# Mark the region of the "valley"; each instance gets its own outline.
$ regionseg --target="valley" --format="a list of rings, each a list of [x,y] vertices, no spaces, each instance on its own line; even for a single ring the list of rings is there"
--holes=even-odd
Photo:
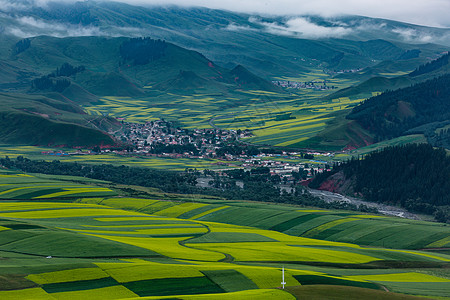
[[[327,13],[328,7],[313,14],[315,5],[296,5],[288,12],[246,10],[243,2],[229,11],[208,3],[208,8],[182,5],[103,1],[4,0],[0,6],[0,299],[319,299],[450,299],[450,114],[450,27],[418,18],[415,25],[385,13],[386,8],[396,8],[394,3],[385,6],[381,15],[367,11],[361,16],[346,12],[366,5],[342,5],[341,13]],[[407,6],[404,15],[414,12],[414,5]]]

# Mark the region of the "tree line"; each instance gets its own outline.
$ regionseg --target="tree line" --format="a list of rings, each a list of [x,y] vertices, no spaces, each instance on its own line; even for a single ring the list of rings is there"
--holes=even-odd
[[[132,61],[134,65],[144,65],[150,62],[158,59],[165,55],[165,53],[167,46],[166,42],[163,40],[155,40],[148,37],[143,38],[131,38],[126,41],[124,41],[120,47],[120,55],[124,61]]]
[[[32,80],[31,84],[31,88],[33,91],[52,90],[50,91],[62,92],[71,85],[71,81],[67,78],[85,70],[85,67],[83,66],[74,67],[68,63],[64,63],[61,67],[58,68],[53,72],[47,75]]]
[[[432,72],[433,71],[437,70],[442,67],[448,64],[449,64],[449,60],[450,54],[448,53],[444,55],[437,59],[425,64],[420,66],[413,71],[407,76],[413,77]]]
[[[347,181],[352,181],[354,191],[368,201],[400,206],[410,211],[419,213],[434,214],[437,220],[443,222],[450,222],[450,159],[444,148],[434,149],[430,144],[409,144],[402,146],[388,147],[378,151],[368,154],[362,159],[353,158],[346,162],[335,166],[332,171],[317,175],[310,185],[312,187],[318,187],[332,175],[342,171]]]
[[[339,209],[354,210],[368,212],[376,212],[376,210],[367,207],[363,205],[355,205],[344,202],[333,202],[329,203],[312,195],[302,187],[295,188],[290,192],[282,191],[271,182],[259,181],[246,181],[242,189],[235,184],[227,186],[223,185],[219,188],[203,188],[197,186],[198,172],[185,172],[185,173],[144,168],[123,166],[115,166],[106,164],[94,165],[64,162],[56,160],[49,162],[42,160],[32,160],[19,156],[15,159],[11,159],[7,157],[0,159],[0,165],[8,169],[13,169],[31,173],[77,176],[108,181],[115,183],[127,185],[135,185],[160,189],[164,192],[186,194],[200,194],[219,197],[232,200],[245,200],[293,204],[305,206],[310,206],[321,207],[329,209]]]

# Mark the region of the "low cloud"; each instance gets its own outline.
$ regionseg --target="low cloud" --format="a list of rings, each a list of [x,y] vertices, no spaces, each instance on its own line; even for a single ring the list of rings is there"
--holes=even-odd
[[[399,35],[400,38],[407,42],[418,43],[428,43],[437,40],[437,38],[431,35],[424,32],[420,32],[414,29],[413,29],[396,28],[391,31]]]
[[[257,31],[258,29],[250,27],[251,26],[245,25],[245,26],[234,24],[236,23],[231,23],[225,27],[224,30],[237,32],[242,31]]]
[[[25,3],[15,2],[7,0],[0,0],[0,11],[9,12],[11,12],[21,10],[26,10],[30,8],[30,5],[28,5]]]
[[[2,17],[7,18],[15,24],[7,26],[4,30],[7,33],[18,37],[23,38],[45,35],[61,38],[68,37],[93,36],[108,36],[112,37],[129,36],[142,36],[149,33],[144,28],[125,27],[111,26],[107,28],[102,28],[94,26],[86,26],[60,23],[56,22],[49,22],[31,17],[20,17],[16,18],[4,15]]]
[[[6,32],[22,38],[35,36],[42,35],[48,35],[58,37],[81,36],[95,36],[104,35],[98,27],[87,27],[75,25],[68,25],[60,23],[54,22],[48,22],[41,20],[36,19],[32,17],[21,17],[14,19],[17,23],[17,25],[11,25],[6,28]]]
[[[332,37],[337,38],[345,36],[350,34],[354,31],[350,28],[344,27],[336,24],[333,26],[322,26],[314,23],[305,17],[297,17],[289,19],[282,24],[274,22],[265,22],[260,20],[256,18],[250,18],[249,21],[256,24],[263,26],[264,30],[272,34],[286,36],[302,38],[309,38],[313,39],[328,38]]]

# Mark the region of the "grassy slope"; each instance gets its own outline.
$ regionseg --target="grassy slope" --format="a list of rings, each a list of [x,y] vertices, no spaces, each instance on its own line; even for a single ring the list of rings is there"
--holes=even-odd
[[[89,146],[99,144],[111,145],[115,143],[111,137],[100,131],[93,128],[87,127],[93,117],[88,116],[84,114],[80,107],[72,103],[48,98],[41,96],[34,96],[14,94],[0,94],[0,121],[2,128],[0,135],[0,140],[5,143],[16,143],[32,145],[54,145]]]

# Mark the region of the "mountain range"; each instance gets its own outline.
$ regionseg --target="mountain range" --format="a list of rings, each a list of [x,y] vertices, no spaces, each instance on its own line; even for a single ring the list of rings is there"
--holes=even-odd
[[[138,7],[122,3],[87,1],[71,3],[50,2],[45,6],[35,6],[30,1],[22,0],[12,7],[0,8],[0,65],[2,69],[0,76],[0,91],[4,92],[2,106],[6,108],[13,97],[17,103],[28,103],[29,107],[21,108],[21,116],[45,119],[99,131],[98,137],[88,143],[80,140],[79,144],[111,143],[111,138],[105,138],[103,130],[113,128],[114,120],[103,117],[86,115],[80,105],[88,104],[93,105],[103,96],[127,97],[158,97],[167,93],[183,95],[206,94],[230,96],[239,91],[261,90],[289,96],[291,92],[274,85],[270,81],[281,77],[288,78],[319,71],[340,80],[356,83],[324,97],[329,100],[341,97],[362,98],[371,97],[372,92],[403,88],[449,72],[447,63],[433,70],[414,75],[412,71],[446,53],[450,44],[450,29],[427,27],[387,20],[356,16],[326,18],[317,16],[293,16],[287,17],[254,15],[202,8],[184,8],[173,6]],[[4,142],[25,142],[36,144],[68,144],[63,137],[54,141],[43,138],[27,139],[23,133],[17,134],[23,138],[12,138],[10,133],[0,138]],[[68,112],[45,113],[49,102],[60,107],[72,107]],[[98,126],[89,119],[108,119],[106,127]],[[44,98],[47,106],[33,99],[37,95]],[[29,132],[29,128],[23,128],[19,122],[16,131]],[[75,119],[68,115],[79,114]]]

